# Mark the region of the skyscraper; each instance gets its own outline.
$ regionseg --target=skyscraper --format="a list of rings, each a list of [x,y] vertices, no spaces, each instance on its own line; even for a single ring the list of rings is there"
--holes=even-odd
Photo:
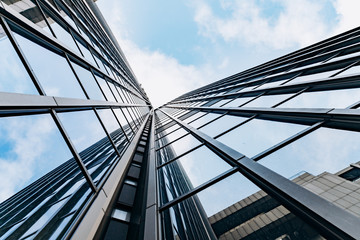
[[[0,239],[218,239],[253,239],[260,235],[272,239],[359,239],[360,192],[356,181],[360,176],[358,158],[360,87],[359,80],[360,42],[360,29],[355,29],[187,93],[154,110],[146,94],[138,82],[117,42],[97,7],[91,0],[1,0],[0,11],[1,34],[0,75],[0,170]]]

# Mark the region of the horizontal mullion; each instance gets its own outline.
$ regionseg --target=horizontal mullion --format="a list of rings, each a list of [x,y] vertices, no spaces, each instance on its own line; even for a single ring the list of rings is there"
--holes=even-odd
[[[119,108],[128,107],[149,107],[149,105],[137,104],[132,104],[112,102],[96,100],[91,100],[70,98],[58,97],[47,96],[35,95],[16,93],[12,93],[0,92],[0,110],[23,109],[36,109],[59,108],[72,108],[95,107],[121,107]]]

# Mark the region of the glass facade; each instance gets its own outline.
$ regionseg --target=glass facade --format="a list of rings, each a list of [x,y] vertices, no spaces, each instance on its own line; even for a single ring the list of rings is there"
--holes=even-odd
[[[0,239],[61,239],[71,236],[71,229],[75,229],[91,204],[103,188],[105,182],[122,159],[126,151],[133,151],[132,144],[140,127],[145,124],[151,106],[148,99],[129,68],[121,52],[112,41],[91,11],[86,1],[38,0],[1,0],[0,9],[0,57],[1,123],[0,136],[1,140],[0,163],[1,175],[0,194]],[[127,215],[118,211],[113,216],[127,220]],[[121,99],[120,94],[127,97]]]
[[[359,130],[358,123],[360,99],[359,73],[357,66],[360,59],[356,45],[360,41],[359,28],[345,33],[192,91],[177,98],[155,110],[155,150],[159,190],[159,215],[163,239],[348,239],[359,239],[360,233],[348,224],[360,221],[360,198],[357,172],[360,167],[357,162]],[[350,194],[349,199],[344,199],[342,194]],[[337,172],[351,166],[349,171]],[[335,219],[334,215],[343,217]]]
[[[0,231],[0,239],[188,239],[360,239],[360,207],[360,166],[358,158],[360,88],[359,55],[360,29],[355,29],[192,91],[177,98],[157,109],[153,109],[101,14],[92,0],[0,0]]]

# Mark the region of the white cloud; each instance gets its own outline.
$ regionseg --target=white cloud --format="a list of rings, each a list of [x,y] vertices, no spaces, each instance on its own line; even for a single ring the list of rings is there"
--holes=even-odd
[[[139,81],[142,85],[147,93],[154,107],[159,106],[169,101],[182,94],[206,84],[206,80],[204,70],[204,68],[197,68],[192,65],[181,65],[176,59],[158,51],[151,51],[146,49],[142,49],[132,42],[128,40],[122,39],[118,36],[119,42],[129,62]]]
[[[46,161],[52,160],[43,156],[46,148],[46,144],[49,140],[50,136],[54,131],[54,127],[51,123],[51,118],[41,116],[36,118],[23,117],[14,119],[10,118],[3,119],[2,122],[1,134],[3,138],[6,137],[9,145],[11,146],[8,151],[2,151],[7,153],[0,158],[0,170],[1,174],[0,189],[0,202],[1,202],[9,197],[26,185],[34,175],[35,169],[37,167],[41,169],[36,169],[39,172],[47,164]]]
[[[320,14],[322,7],[321,3],[307,0],[291,0],[293,1],[279,0],[275,3],[282,5],[282,10],[273,23],[270,23],[270,19],[262,14],[262,7],[253,0],[243,1],[241,0],[236,0],[232,1],[222,1],[221,8],[231,13],[225,17],[216,16],[208,4],[202,1],[198,1],[193,4],[195,11],[195,20],[198,25],[200,34],[214,39],[219,36],[226,41],[236,41],[254,44],[259,44],[278,49],[284,49],[296,45],[303,46],[308,45],[318,40],[326,35],[328,26]]]
[[[338,15],[338,21],[339,21],[336,27],[335,28],[334,33],[337,34],[351,29],[360,26],[360,20],[358,10],[360,6],[360,1],[356,0],[334,0],[333,4],[335,8]]]

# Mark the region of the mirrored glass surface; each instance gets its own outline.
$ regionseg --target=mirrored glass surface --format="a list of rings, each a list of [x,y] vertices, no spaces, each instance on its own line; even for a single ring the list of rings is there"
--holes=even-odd
[[[91,72],[88,70],[75,63],[72,62],[72,66],[73,66],[77,75],[86,91],[90,99],[99,100],[104,100],[105,102],[105,99],[102,93],[93,76]]]
[[[360,136],[359,132],[348,131],[325,128],[321,128],[273,153],[261,160],[260,163],[287,178],[290,178],[300,172],[304,171],[314,175],[320,174],[326,171],[331,173],[335,173],[340,170],[346,167],[350,164],[358,161],[357,155],[360,149],[360,147],[356,144],[351,144],[360,141]]]
[[[195,138],[191,135],[189,134],[179,139],[167,146],[157,151],[160,152],[167,152],[166,154],[170,156],[170,158],[165,158],[161,160],[166,161],[167,161],[188,151],[200,145],[202,143]]]
[[[48,22],[49,22],[51,28],[54,32],[57,39],[58,39],[73,50],[78,54],[80,55],[80,53],[79,49],[76,44],[72,36],[68,31],[70,30],[65,30],[63,27],[47,14],[46,14]]]
[[[66,59],[54,53],[15,33],[14,35],[16,39],[35,73],[46,94],[50,96],[55,96],[77,98],[86,98]]]
[[[95,75],[98,82],[100,86],[108,101],[111,101],[116,102],[116,100],[113,95],[108,85],[107,84],[106,80],[96,75]]]
[[[92,177],[95,178],[103,169],[108,168],[111,163],[115,161],[118,157],[110,141],[93,111],[82,111],[80,112],[59,113],[59,117],[79,154]]]
[[[23,188],[30,183],[41,177],[56,167],[72,158],[72,156],[55,124],[50,115],[40,115],[0,118],[0,135],[1,139],[0,144],[1,151],[0,156],[1,179],[0,184],[0,203]]]
[[[258,98],[245,105],[244,107],[272,107],[277,104],[293,95],[291,94],[282,94],[280,95],[265,95],[261,96]]]
[[[253,119],[217,139],[219,141],[225,144],[243,154],[249,157],[252,157],[260,153],[270,147],[282,141],[304,129],[306,126],[294,124],[277,122],[273,121],[268,121],[256,119]]]
[[[345,108],[351,105],[360,100],[360,88],[352,89],[338,90],[318,92],[305,92],[282,104],[277,107],[280,108]]]
[[[179,173],[178,171],[187,176],[188,180],[189,189],[182,193],[184,193],[210,180],[228,170],[232,167],[224,161],[214,153],[210,150],[207,147],[203,146],[181,157],[175,161],[165,166],[162,167],[167,169],[166,170],[168,174],[169,181],[176,187]]]
[[[99,114],[100,118],[104,124],[106,129],[110,135],[114,143],[120,152],[124,151],[124,147],[127,142],[123,132],[112,111],[108,109],[103,109],[105,110],[96,110]]]
[[[5,92],[25,93],[30,94],[38,94],[38,93],[20,59],[14,49],[10,41],[6,35],[2,27],[0,25],[0,48],[1,52],[0,57],[0,91]]]
[[[333,75],[339,71],[340,70],[330,70],[332,71],[327,71],[314,74],[307,75],[303,76],[296,77],[296,78],[286,83],[285,85],[299,84],[305,82],[317,80],[323,80],[329,78]]]
[[[214,119],[219,117],[219,114],[207,113],[209,114],[203,115],[203,116],[199,118],[194,121],[190,122],[189,125],[195,128],[198,128],[202,126],[212,120],[214,120]]]
[[[228,104],[223,105],[223,107],[237,107],[241,106],[247,102],[254,98],[255,97],[246,97],[242,98],[238,98],[232,101],[227,103]]]
[[[51,34],[51,33],[48,27],[40,10],[37,6],[36,4],[31,1],[27,1],[21,0],[23,1],[16,1],[4,0],[1,2],[3,2],[12,8],[26,18],[41,28],[42,28]]]
[[[335,76],[338,76],[336,77],[341,76],[352,75],[359,74],[360,72],[360,65],[356,65],[354,66],[353,66],[342,72]]]
[[[306,239],[325,239],[312,227],[295,215],[276,200],[268,195],[244,177],[237,172],[231,176],[203,190],[198,194],[187,199],[162,212],[162,223],[164,228],[171,231],[163,231],[163,237],[167,239],[179,239],[194,236],[198,239],[209,239],[209,235],[214,234],[213,238],[220,239],[291,239],[299,240]],[[168,193],[173,193],[178,192],[174,189],[169,189]]]
[[[188,133],[186,130],[182,128],[178,128],[178,129],[168,134],[164,137],[166,142],[170,143],[171,142],[181,137],[182,136],[183,136]]]
[[[127,122],[125,117],[121,109],[117,108],[115,108],[113,109],[118,120],[129,137],[133,135],[133,133],[130,127]]]
[[[220,117],[222,115],[219,115],[220,118],[209,124],[204,126],[198,129],[202,132],[203,132],[211,137],[214,137],[224,132],[241,123],[246,120],[248,119],[243,117],[230,116],[228,115]]]

